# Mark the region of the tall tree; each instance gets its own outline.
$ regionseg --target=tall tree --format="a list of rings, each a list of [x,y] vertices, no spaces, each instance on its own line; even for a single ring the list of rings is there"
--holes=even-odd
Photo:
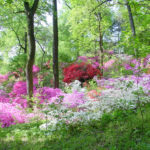
[[[98,25],[99,37],[99,42],[100,56],[100,63],[102,67],[103,65],[104,58],[103,47],[103,35],[101,26],[102,22],[101,24],[102,20],[102,17],[100,12],[96,14],[97,13],[95,13],[97,17],[98,21]],[[103,73],[103,69],[101,69],[102,75]]]
[[[35,42],[34,29],[34,16],[38,7],[39,0],[34,0],[34,2],[32,6],[33,7],[30,7],[29,2],[24,2],[25,11],[27,19],[28,29],[29,46],[29,55],[26,68],[26,72],[27,88],[27,92],[29,96],[29,98],[31,98],[33,94],[33,76],[32,69],[34,62],[35,56],[36,46]]]
[[[132,40],[135,40],[136,36],[136,31],[133,17],[131,8],[129,3],[128,0],[125,0],[127,9],[128,11],[129,18],[131,30],[132,30],[132,34],[134,39]],[[138,51],[134,46],[134,52],[136,57],[138,57]]]
[[[54,82],[54,87],[57,88],[59,87],[59,76],[58,61],[58,21],[57,17],[58,19],[57,14],[57,0],[53,0],[53,66]]]

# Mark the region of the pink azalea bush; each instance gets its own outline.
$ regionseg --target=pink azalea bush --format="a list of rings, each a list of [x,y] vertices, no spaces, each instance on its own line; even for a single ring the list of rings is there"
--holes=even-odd
[[[106,70],[110,68],[114,65],[115,61],[114,59],[110,59],[110,60],[104,63],[103,69]]]
[[[64,94],[63,102],[62,103],[66,106],[70,108],[73,108],[78,106],[84,103],[85,101],[84,97],[85,99],[84,95],[85,97],[84,93],[74,91],[73,93]]]
[[[12,90],[9,94],[9,96],[11,100],[13,103],[17,103],[21,105],[23,108],[27,108],[28,107],[27,103],[28,103],[26,99],[23,97],[27,95],[27,91],[26,82],[24,81],[19,81],[17,82],[13,85],[13,89]],[[36,92],[36,86],[38,83],[38,79],[36,78],[34,78],[33,83],[34,83],[34,87],[33,88],[34,92]]]
[[[23,107],[21,108],[27,108],[28,106],[28,101],[25,99],[21,97],[16,97],[12,99],[12,103],[19,104]]]
[[[32,69],[33,73],[37,73],[41,70],[40,69],[38,66],[34,65],[33,66],[33,71]]]
[[[126,70],[130,70],[133,71],[133,74],[136,74],[140,72],[141,70],[141,60],[139,59],[140,60],[134,59],[132,59],[129,63],[124,65]]]
[[[9,97],[8,99],[8,95],[4,90],[0,90],[0,102],[7,103],[11,102],[10,101]]]
[[[27,95],[27,91],[26,82],[24,81],[18,81],[14,84],[12,92],[8,95],[11,97],[19,97],[23,95]],[[38,84],[38,80],[39,79],[35,78],[33,80],[34,87],[33,88],[34,92],[36,89],[36,85]]]
[[[144,58],[143,65],[144,67],[148,68],[149,67],[150,69],[150,54],[148,55]]]
[[[32,113],[28,113],[23,109],[22,108],[20,105],[13,103],[14,104],[6,103],[1,103],[0,101],[0,124],[2,128],[11,126],[12,125],[23,123],[27,123],[33,120],[34,119],[39,119],[39,120],[44,119],[45,115],[41,113],[38,109],[34,108]]]
[[[35,97],[36,95],[40,101],[40,105],[41,104],[45,102],[50,102],[52,97],[54,97],[61,94],[62,93],[61,89],[56,88],[56,89],[48,87],[41,87],[43,88],[39,88],[35,93]]]
[[[26,117],[26,116],[21,109],[16,108],[13,104],[7,103],[1,103],[0,101],[0,121],[2,129],[4,127],[10,127],[8,126],[13,125],[17,123],[25,123],[27,118]]]
[[[59,93],[61,94],[57,95],[56,96],[51,98],[50,103],[50,104],[54,103],[52,104],[61,104],[61,105],[66,107],[67,108],[74,108],[84,103],[85,101],[85,93],[81,92],[74,91],[73,93]]]
[[[12,92],[8,95],[11,97],[19,97],[23,95],[26,95],[27,94],[26,83],[25,81],[19,81],[14,84]]]
[[[10,99],[6,97],[0,96],[0,102],[5,103],[9,103],[10,101]]]
[[[5,75],[1,75],[0,73],[0,83],[2,83],[8,80],[8,75],[7,74]]]

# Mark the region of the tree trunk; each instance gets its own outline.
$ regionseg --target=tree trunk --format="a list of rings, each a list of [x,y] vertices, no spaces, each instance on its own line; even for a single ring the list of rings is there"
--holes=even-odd
[[[104,62],[103,58],[104,60],[103,47],[103,38],[101,26],[101,22],[102,18],[100,13],[96,16],[98,16],[99,26],[98,25],[99,33],[99,41],[100,55],[100,61],[101,67],[103,67],[103,60]],[[103,73],[103,68],[101,70],[102,75]]]
[[[24,38],[25,41],[24,52],[26,55],[27,51],[27,32],[25,32],[25,40]]]
[[[135,43],[136,33],[134,21],[131,8],[129,3],[128,0],[125,0],[128,12],[130,24],[131,29],[134,41],[134,45],[135,47]],[[137,58],[138,56],[138,51],[134,46],[134,53]]]
[[[24,2],[24,5],[27,18],[28,30],[29,46],[29,56],[27,61],[26,70],[26,75],[27,89],[27,93],[30,99],[33,95],[33,74],[32,70],[34,62],[35,56],[36,47],[35,43],[34,30],[34,15],[38,6],[38,4],[39,0],[34,0],[34,3],[32,7],[30,8],[29,2]],[[29,101],[29,106],[32,107],[31,105],[31,101]]]
[[[54,82],[54,88],[59,88],[59,76],[58,61],[58,28],[57,13],[57,0],[53,0],[53,66]]]
[[[30,98],[32,97],[33,93],[33,77],[32,68],[34,63],[35,55],[36,46],[35,45],[34,29],[34,17],[35,16],[31,15],[30,16],[29,15],[27,19],[28,21],[28,30],[29,46],[29,55],[26,68],[26,72],[27,84],[27,92]]]

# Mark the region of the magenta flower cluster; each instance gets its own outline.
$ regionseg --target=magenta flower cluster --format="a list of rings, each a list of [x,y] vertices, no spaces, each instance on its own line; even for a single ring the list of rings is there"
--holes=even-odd
[[[83,93],[74,91],[73,93],[64,94],[64,98],[62,103],[66,105],[64,106],[70,107],[68,108],[73,108],[78,106],[84,103],[85,101],[85,94]]]
[[[48,87],[44,87],[37,89],[34,95],[37,97],[38,97],[39,101],[40,99],[40,104],[48,102],[51,102],[51,98],[57,96],[57,95],[61,95],[62,93],[62,91],[60,89],[56,88],[56,89]]]
[[[8,75],[7,74],[5,75],[1,75],[0,73],[0,84],[6,81],[7,79],[8,81]]]
[[[1,103],[0,101],[0,119],[1,127],[10,127],[8,126],[13,125],[17,123],[24,123],[26,122],[28,118],[23,111],[23,110],[20,109],[22,108],[18,109],[20,108],[16,108],[16,105],[8,103]]]
[[[32,69],[33,73],[37,73],[41,70],[40,69],[38,66],[34,65],[33,66],[33,71]]]
[[[128,63],[130,64],[126,64],[124,65],[126,70],[130,70],[133,71],[133,74],[137,74],[141,72],[141,59],[136,60],[138,59],[133,59]]]

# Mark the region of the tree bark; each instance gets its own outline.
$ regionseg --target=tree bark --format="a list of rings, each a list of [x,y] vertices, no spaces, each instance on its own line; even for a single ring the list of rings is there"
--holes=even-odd
[[[101,26],[102,16],[101,18],[101,13],[100,13],[97,15],[99,24],[98,26],[99,32],[99,41],[100,55],[100,62],[102,68],[103,66],[103,60],[104,62],[103,58],[104,60],[103,47],[103,36]],[[103,67],[101,70],[102,76],[103,74]]]
[[[33,15],[32,15],[28,17],[28,30],[29,46],[29,55],[27,64],[26,69],[27,85],[27,92],[30,98],[32,97],[33,93],[33,77],[32,68],[34,63],[35,55],[35,51],[36,47],[35,44],[34,29],[34,19]]]
[[[54,88],[59,88],[59,76],[58,61],[58,27],[57,12],[57,0],[53,0],[53,66],[54,82]]]
[[[30,8],[29,4],[28,2],[24,2],[24,5],[27,18],[28,30],[29,46],[29,55],[26,67],[26,73],[27,89],[27,93],[30,99],[33,95],[33,74],[32,70],[34,62],[35,56],[36,47],[34,33],[34,15],[38,6],[38,4],[39,0],[34,0],[34,3],[32,7]],[[31,102],[30,100],[29,104],[29,106]]]
[[[25,32],[25,39],[24,37],[25,44],[24,49],[24,53],[27,54],[27,32]]]
[[[131,8],[129,3],[128,0],[125,0],[128,12],[130,24],[131,29],[134,41],[134,45],[135,45],[136,31],[133,17]],[[134,46],[134,53],[137,58],[138,56],[138,51]]]

